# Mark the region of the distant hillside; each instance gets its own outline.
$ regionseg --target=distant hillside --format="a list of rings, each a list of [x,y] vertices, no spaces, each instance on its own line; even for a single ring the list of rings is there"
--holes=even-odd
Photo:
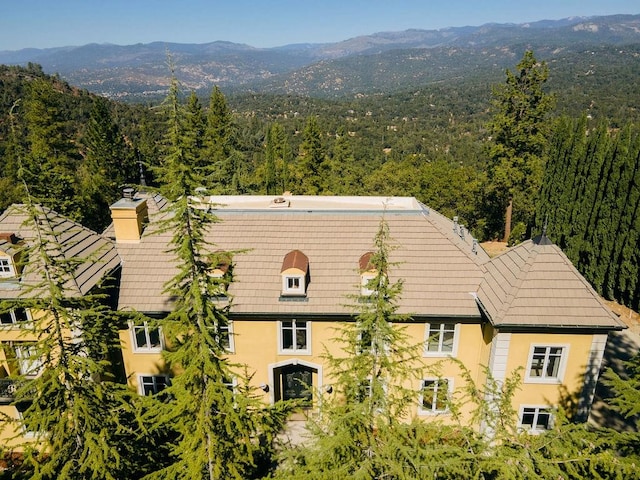
[[[580,55],[594,47],[640,45],[640,15],[615,15],[611,16],[584,18],[576,17],[555,21],[545,21],[523,24],[493,24],[436,30],[409,30],[402,32],[382,32],[329,44],[301,44],[265,49],[227,42],[216,42],[204,44],[180,44],[159,42],[126,46],[99,44],[39,50],[30,49],[13,52],[0,52],[0,63],[25,65],[29,62],[40,64],[45,72],[59,75],[69,83],[109,97],[133,100],[154,99],[164,95],[169,79],[168,56],[175,66],[177,76],[186,88],[207,93],[215,84],[230,92],[252,91],[327,97],[340,97],[379,92],[392,92],[465,76],[493,78],[494,74],[513,64],[526,48],[533,48],[538,58],[549,61]]]

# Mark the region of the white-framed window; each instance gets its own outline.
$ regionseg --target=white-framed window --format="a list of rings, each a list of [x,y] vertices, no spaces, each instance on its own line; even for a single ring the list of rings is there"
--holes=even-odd
[[[168,376],[164,375],[144,375],[142,374],[138,376],[139,382],[139,388],[140,394],[147,396],[156,394],[160,392],[166,388],[169,384],[169,380]]]
[[[219,326],[220,334],[220,343],[228,353],[235,353],[235,347],[233,329],[233,323],[231,320],[227,320],[227,324]]]
[[[305,277],[301,275],[283,275],[283,280],[282,291],[283,295],[305,295],[306,292],[305,287]]]
[[[425,333],[424,356],[455,356],[457,353],[457,348],[460,325],[452,322],[443,322],[439,323],[429,323],[425,324]]]
[[[29,312],[24,308],[19,307],[3,313],[0,313],[0,326],[13,325],[18,324],[22,322],[27,322],[31,320]]]
[[[146,321],[139,323],[132,323],[131,326],[133,346],[133,350],[136,352],[158,352],[162,350],[163,346],[162,332],[160,327],[151,325]]]
[[[519,428],[532,433],[545,431],[551,429],[553,425],[553,409],[548,406],[535,406],[521,406],[519,414]]]
[[[531,345],[526,371],[525,382],[534,383],[558,383],[562,381],[566,364],[566,358],[568,354],[569,345],[536,345]]]
[[[18,418],[22,427],[23,436],[26,438],[36,438],[38,431],[29,430],[25,422],[25,414],[31,404],[30,402],[19,402],[15,404],[16,409]]]
[[[311,354],[311,322],[307,321],[293,319],[280,321],[278,323],[279,354]]]
[[[367,272],[361,274],[361,295],[364,297],[370,297],[375,292],[375,288],[371,288],[369,287],[374,286],[369,283],[377,277],[377,273],[373,272]]]
[[[453,380],[449,378],[428,378],[421,381],[421,386],[418,409],[418,413],[425,415],[446,413],[448,410],[448,404],[452,389]]]
[[[20,374],[29,377],[37,377],[42,371],[44,366],[42,357],[39,353],[36,345],[32,343],[28,343],[18,343],[14,344],[15,357]]]
[[[0,258],[0,277],[11,277],[15,276],[15,271],[14,269],[12,260],[10,258],[6,258],[2,257],[4,258]]]
[[[357,336],[357,353],[362,354],[366,353],[370,351],[372,346],[372,332],[368,329],[361,329]]]

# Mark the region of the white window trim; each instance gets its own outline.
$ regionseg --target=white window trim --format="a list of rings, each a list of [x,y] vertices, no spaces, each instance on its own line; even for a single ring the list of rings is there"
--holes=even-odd
[[[38,432],[36,431],[27,430],[27,429],[26,425],[22,422],[24,422],[24,412],[16,408],[17,414],[17,418],[20,422],[22,431],[22,436],[27,439],[33,439],[38,437]]]
[[[161,352],[164,348],[164,340],[161,326],[157,326],[158,330],[160,346],[158,347],[138,347],[135,332],[135,327],[143,326],[138,323],[133,322],[129,322],[132,346],[132,351],[135,353],[156,353]],[[149,326],[147,321],[144,321],[143,324],[148,337],[148,330]]]
[[[37,345],[33,342],[15,342],[13,348],[18,369],[21,375],[27,378],[36,378],[44,371],[44,363],[43,358],[38,356]]]
[[[423,399],[424,381],[435,381],[439,383],[442,381],[447,381],[447,401],[450,399],[453,393],[453,383],[454,379],[451,377],[427,377],[420,380],[420,391],[418,405],[418,415],[432,416],[445,415],[451,413],[448,406],[443,410],[423,409]],[[436,397],[439,393],[439,391],[436,391]]]
[[[564,378],[569,352],[569,344],[541,343],[534,343],[530,345],[525,374],[524,383],[551,384],[561,384]],[[563,348],[560,360],[560,364],[558,369],[558,373],[556,377],[531,377],[530,373],[533,360],[534,349],[537,347],[550,348]]]
[[[305,275],[299,274],[282,274],[282,295],[302,296],[306,295]],[[288,279],[298,279],[300,285],[296,288],[290,288],[288,284]]]
[[[12,323],[0,323],[0,328],[14,328],[23,326],[26,324],[30,324],[33,319],[30,310],[26,308],[24,308],[27,318],[27,320],[22,321],[18,321],[16,318],[14,308],[4,313],[11,315],[10,316],[12,320]]]
[[[423,353],[423,357],[456,357],[457,355],[460,333],[460,323],[444,321],[432,322],[425,324],[424,342]],[[440,339],[440,345],[438,351],[428,351],[428,342],[429,342],[431,326],[437,326],[441,333],[443,324],[454,324],[454,334],[452,352],[444,352],[440,350],[441,349],[442,339]]]
[[[295,332],[294,330],[294,347],[289,349],[283,349],[283,337],[282,333],[283,325],[283,321],[277,321],[277,328],[278,354],[285,355],[311,355],[311,336],[312,322],[308,320],[302,320],[290,319],[296,326],[295,330],[297,329],[298,322],[304,322],[306,325],[306,348],[302,349],[295,347]]]
[[[226,352],[231,354],[235,353],[235,347],[234,334],[233,321],[231,320],[227,320],[227,322],[226,326],[228,331],[228,335],[229,347],[225,349]]]
[[[142,378],[145,377],[160,378],[164,378],[167,388],[170,384],[170,379],[169,375],[153,373],[155,374],[147,373],[141,373],[137,375],[138,381],[138,391],[140,395],[145,395]],[[157,390],[154,394],[160,393]],[[155,380],[154,385],[155,387]]]
[[[553,428],[555,417],[554,407],[547,405],[542,405],[524,404],[520,405],[518,415],[518,427],[521,431],[526,432],[532,434],[539,434],[549,430]],[[537,422],[538,414],[539,416],[541,410],[548,410],[550,415],[549,428],[545,429],[536,429],[535,426]],[[534,417],[534,421],[532,424],[532,428],[528,428],[523,425],[523,417],[525,409],[535,409]]]
[[[16,276],[15,269],[12,259],[8,257],[0,257],[0,263],[2,263],[2,267],[0,270],[0,278],[10,278]],[[8,271],[5,271],[5,268],[8,268]]]
[[[375,279],[378,273],[375,272],[366,272],[361,274],[361,292],[360,290],[361,295],[365,297],[369,297],[375,293],[375,289],[371,289],[367,287],[370,281]]]

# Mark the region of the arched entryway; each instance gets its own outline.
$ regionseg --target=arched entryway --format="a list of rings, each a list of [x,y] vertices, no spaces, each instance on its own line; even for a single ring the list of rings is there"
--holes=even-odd
[[[290,360],[269,365],[271,383],[273,387],[272,394],[272,401],[275,402],[282,400],[301,400],[307,402],[311,405],[313,398],[313,394],[322,383],[322,366],[301,360],[297,359]]]

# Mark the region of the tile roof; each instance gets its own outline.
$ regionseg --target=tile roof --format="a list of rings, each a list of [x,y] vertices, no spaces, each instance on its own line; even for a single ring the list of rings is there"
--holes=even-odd
[[[625,327],[603,303],[598,295],[571,263],[564,253],[544,235],[533,240],[528,240],[495,257],[484,265],[486,272],[477,293],[479,302],[489,317],[492,324],[498,327],[571,327],[621,329]]]
[[[77,262],[65,284],[66,293],[70,296],[83,295],[89,292],[96,284],[120,265],[120,259],[113,243],[106,238],[68,219],[45,207],[40,207],[39,223],[46,224],[45,230],[51,232],[51,243],[65,259]],[[14,204],[7,208],[0,218],[0,231],[14,233],[29,246],[36,235],[33,226],[28,224],[25,206]],[[30,262],[25,266],[19,281],[12,279],[0,281],[0,299],[12,299],[25,294],[29,287],[39,284],[42,280],[38,263]]]
[[[357,197],[288,197],[285,207],[269,207],[273,197],[248,196],[244,197],[215,197],[216,214],[222,222],[213,225],[207,239],[213,244],[211,248],[239,251],[233,258],[233,280],[228,290],[232,298],[231,312],[237,314],[343,315],[353,313],[352,300],[347,296],[358,294],[361,286],[359,260],[363,253],[374,249],[374,239],[383,216],[389,226],[392,242],[390,279],[404,281],[399,311],[413,315],[479,317],[480,313],[473,296],[482,278],[481,264],[488,258],[482,249],[472,254],[470,234],[465,240],[455,233],[451,222],[410,198],[363,197],[359,203]],[[139,244],[118,244],[117,248],[124,260],[119,301],[119,308],[153,312],[168,311],[171,307],[170,299],[163,293],[164,285],[175,274],[176,262],[168,252],[169,233],[151,233],[148,227]],[[309,258],[309,282],[305,301],[282,301],[280,297],[282,285],[280,272],[285,255],[293,250],[300,250]]]

